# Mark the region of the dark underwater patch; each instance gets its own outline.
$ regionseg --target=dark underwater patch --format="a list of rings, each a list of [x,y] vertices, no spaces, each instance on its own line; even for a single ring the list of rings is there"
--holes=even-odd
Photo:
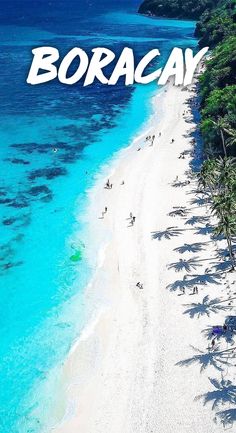
[[[12,246],[11,241],[8,241],[10,242],[0,245],[0,261],[3,261],[7,259],[9,260],[13,255],[14,254],[14,250]]]
[[[42,177],[48,179],[46,180],[51,180],[59,176],[63,176],[67,174],[67,170],[65,168],[61,167],[53,167],[51,168],[47,168],[39,169],[31,171],[28,177],[30,180],[34,180]]]
[[[59,155],[58,159],[62,162],[66,164],[70,164],[75,162],[76,161],[78,157],[78,153],[76,152],[71,152],[70,150],[70,152]]]
[[[6,218],[3,218],[2,223],[4,225],[9,226],[15,224],[17,224],[16,228],[24,227],[30,224],[31,220],[30,214],[23,214],[19,216],[14,216]]]
[[[44,196],[41,197],[40,200],[41,201],[45,203],[48,203],[52,201],[53,199],[53,194],[51,193],[49,194],[48,194]]]
[[[74,146],[66,142],[55,142],[54,145],[55,148],[67,151],[70,147],[72,147]],[[63,130],[65,128],[59,128]]]
[[[7,192],[8,191],[4,190],[4,188],[0,188],[0,197],[6,196]]]
[[[23,233],[19,233],[19,234],[15,236],[12,240],[13,242],[17,242],[17,243],[22,241],[24,239],[25,235]]]
[[[19,221],[19,225],[18,223],[17,228],[24,227],[28,226],[31,222],[31,215],[29,212],[28,214],[24,214],[17,218],[17,221]]]
[[[29,194],[34,197],[38,197],[40,200],[41,201],[47,203],[53,200],[53,194],[51,190],[45,185],[41,185],[39,186],[34,186],[30,188],[27,192]]]
[[[43,194],[51,194],[51,190],[45,185],[41,185],[39,186],[34,186],[30,188],[27,192],[29,194],[33,196],[37,196]]]
[[[17,164],[28,165],[30,164],[30,162],[23,159],[17,158],[8,158],[4,161],[8,161],[13,164]]]
[[[43,153],[47,153],[48,151],[52,146],[51,144],[47,144],[31,143],[19,143],[15,144],[11,144],[13,145],[9,146],[18,150],[23,153],[27,154],[31,154],[34,152]]]
[[[18,198],[20,199],[15,199],[11,200],[11,202],[7,205],[10,207],[21,209],[19,208],[25,208],[29,206],[29,202],[24,198]]]
[[[2,225],[8,225],[6,226],[14,224],[18,219],[19,218],[12,217],[10,218],[3,219],[2,223],[4,224]]]
[[[12,200],[8,198],[4,198],[6,199],[0,199],[0,204],[5,204],[9,205],[10,202],[11,204]]]
[[[2,265],[1,267],[3,271],[5,271],[11,269],[11,268],[19,266],[23,264],[25,262],[21,261],[17,261],[19,262],[8,262]]]

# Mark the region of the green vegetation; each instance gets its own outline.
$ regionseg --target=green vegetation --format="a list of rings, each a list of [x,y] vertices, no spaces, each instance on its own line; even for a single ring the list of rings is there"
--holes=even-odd
[[[205,72],[200,78],[201,110],[201,130],[206,158],[199,173],[199,183],[209,195],[209,201],[212,212],[216,218],[217,222],[214,234],[224,236],[227,242],[232,269],[236,268],[233,250],[233,239],[236,234],[236,160],[234,156],[236,152],[236,83],[235,79],[236,61],[236,27],[235,23],[236,15],[235,10],[236,0],[223,0],[218,2],[218,6],[211,11],[205,11],[197,24],[195,35],[200,38],[199,47],[209,46],[212,50],[208,61],[207,59]]]
[[[145,0],[140,7],[139,12],[159,16],[165,16],[175,18],[198,19],[195,34],[199,39],[199,48],[210,46],[210,55],[205,65],[205,71],[200,78],[201,112],[201,121],[200,125],[204,146],[205,160],[198,175],[199,184],[208,195],[211,209],[217,220],[215,234],[224,236],[227,241],[232,268],[236,267],[232,245],[232,241],[236,234],[236,107],[236,82],[235,78],[236,64],[236,0],[202,0],[198,1],[184,0]]]
[[[199,45],[201,48],[208,45],[211,49],[219,43],[228,37],[236,34],[236,26],[235,22],[236,16],[235,6],[236,4],[236,0],[218,0],[213,3],[211,7],[204,11],[200,17],[198,22],[196,26],[195,36],[200,38]]]
[[[230,155],[236,155],[236,143],[230,140],[231,132],[236,129],[236,82],[235,78],[236,62],[236,36],[230,36],[224,38],[212,51],[210,60],[206,61],[206,69],[204,73],[200,78],[200,89],[202,99],[201,104],[201,114],[202,118],[201,125],[201,130],[205,147],[206,153],[222,153],[221,142],[221,130],[224,129],[226,143],[230,143],[227,152]],[[215,125],[220,121],[223,126],[221,129]]]
[[[227,241],[229,255],[233,269],[235,269],[235,260],[233,250],[233,241],[236,231],[236,158],[230,157],[223,157],[225,158],[213,159],[206,159],[198,175],[199,186],[204,188],[204,189],[209,195],[209,201],[211,210],[217,219],[217,223],[215,229],[215,233],[217,236],[222,235]]]
[[[216,4],[216,0],[154,0],[144,0],[139,9],[139,13],[165,17],[175,18],[179,18],[198,19],[202,14],[202,13],[208,9],[212,9],[212,7]]]
[[[206,154],[221,155],[236,155],[236,142],[231,138],[232,133],[236,128],[236,83],[235,79],[236,63],[236,0],[202,0],[198,1],[192,0],[145,0],[139,8],[139,13],[147,13],[159,16],[190,18],[198,19],[195,34],[199,38],[199,44],[200,48],[208,45],[211,49],[210,59],[206,62],[206,69],[200,78],[201,110],[202,121],[200,125],[205,148]],[[226,150],[222,145],[222,129],[219,124],[223,125]]]

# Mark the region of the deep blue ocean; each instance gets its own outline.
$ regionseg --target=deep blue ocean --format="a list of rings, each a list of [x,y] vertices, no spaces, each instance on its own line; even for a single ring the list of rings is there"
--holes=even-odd
[[[174,46],[182,47],[196,47],[193,22],[158,20],[137,15],[138,0],[99,1],[89,0],[2,0],[0,15],[0,186],[0,403],[0,433],[37,433],[46,431],[45,418],[50,419],[50,408],[53,403],[49,383],[53,375],[52,371],[65,357],[89,317],[83,298],[84,290],[96,265],[96,257],[93,266],[86,261],[86,239],[83,214],[86,207],[87,191],[93,184],[102,165],[110,160],[115,152],[129,145],[151,114],[151,97],[156,88],[156,83],[145,86],[124,86],[123,79],[115,86],[104,86],[96,82],[93,86],[83,87],[81,83],[71,86],[62,85],[56,80],[45,85],[33,86],[25,84],[32,58],[31,48],[44,45],[54,46],[63,54],[77,45],[87,51],[97,46],[106,46],[118,54],[125,45],[134,49],[137,60],[153,48],[160,48],[162,64]]]

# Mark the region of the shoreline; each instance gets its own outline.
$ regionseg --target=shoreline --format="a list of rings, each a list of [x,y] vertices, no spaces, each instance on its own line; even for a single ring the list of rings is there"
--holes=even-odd
[[[194,97],[194,92],[169,85],[162,99],[162,116],[158,119],[157,112],[153,114],[153,125],[156,137],[153,147],[143,141],[143,135],[127,148],[120,151],[112,163],[112,173],[109,178],[113,185],[112,191],[103,188],[105,181],[100,174],[91,193],[91,205],[88,217],[92,221],[90,237],[100,229],[108,237],[101,262],[86,293],[86,304],[94,293],[102,300],[104,307],[96,321],[91,324],[92,332],[79,339],[72,348],[64,364],[59,388],[66,393],[55,407],[55,418],[59,421],[51,431],[61,433],[75,432],[88,433],[153,432],[202,432],[217,433],[223,430],[213,422],[211,411],[193,399],[205,390],[209,379],[199,377],[196,371],[192,373],[184,369],[184,374],[176,363],[192,354],[190,344],[203,346],[203,339],[195,322],[182,312],[182,297],[176,289],[165,290],[173,278],[179,280],[181,273],[166,268],[171,262],[178,261],[180,254],[175,251],[181,243],[178,236],[185,237],[186,242],[201,243],[209,234],[184,233],[185,222],[182,217],[168,215],[177,206],[189,206],[189,196],[193,198],[192,188],[197,186],[193,179],[182,188],[174,188],[173,183],[177,175],[180,183],[190,179],[186,176],[192,156],[192,137],[188,130],[196,128],[187,107],[189,96]],[[204,285],[193,298],[199,300],[209,292]],[[128,227],[128,219],[130,211],[137,217],[134,226]],[[100,220],[99,215],[106,205],[108,209],[104,219]],[[199,207],[196,211],[201,219],[205,214],[203,208]],[[141,281],[145,289],[139,290],[136,286],[137,281]],[[178,159],[181,152],[185,152],[185,159]],[[185,303],[191,300],[186,292]],[[172,227],[169,234],[165,227]],[[186,335],[186,328],[192,331]],[[188,114],[182,116],[187,108]],[[183,336],[186,341],[182,344]]]

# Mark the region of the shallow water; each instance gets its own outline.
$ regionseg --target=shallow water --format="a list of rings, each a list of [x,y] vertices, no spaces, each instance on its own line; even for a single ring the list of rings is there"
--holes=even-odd
[[[170,20],[156,20],[135,14],[139,1],[117,1],[115,5],[105,0],[98,2],[81,0],[68,2],[18,0],[1,2],[0,33],[1,86],[0,151],[1,166],[0,175],[0,228],[1,232],[0,283],[1,303],[0,322],[0,433],[21,433],[42,431],[42,420],[31,417],[36,407],[49,400],[48,372],[61,362],[88,319],[87,307],[84,303],[83,293],[96,265],[96,258],[92,264],[86,260],[86,231],[83,214],[86,208],[88,188],[92,186],[100,167],[110,159],[115,152],[128,145],[143,126],[151,111],[150,98],[156,90],[156,84],[124,87],[122,79],[115,87],[106,87],[98,83],[84,89],[80,83],[74,86],[64,86],[55,81],[42,86],[28,86],[25,81],[31,61],[31,48],[42,45],[56,46],[62,55],[75,45],[87,50],[99,45],[106,46],[118,54],[124,46],[132,46],[138,59],[153,48],[160,48],[163,63],[173,46],[192,47],[197,44],[193,37],[194,23]],[[79,250],[82,255],[82,261],[72,260]],[[37,395],[34,391],[38,385],[43,391]]]

